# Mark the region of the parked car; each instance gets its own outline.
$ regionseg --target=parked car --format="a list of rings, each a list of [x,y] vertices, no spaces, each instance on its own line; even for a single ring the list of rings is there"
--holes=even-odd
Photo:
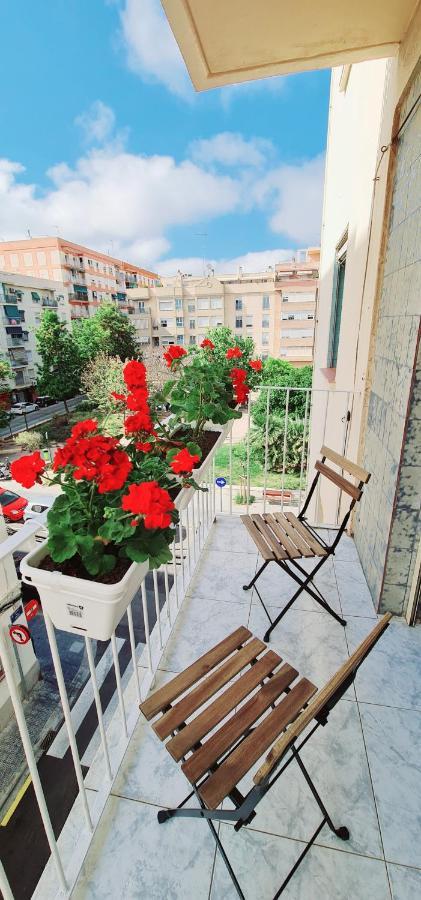
[[[56,403],[57,401],[49,396],[48,395],[44,395],[42,396],[38,396],[36,401],[39,408],[44,408],[52,405]]]
[[[25,509],[28,504],[28,500],[12,491],[0,487],[0,505],[2,509],[3,515],[6,521],[15,522],[24,521]]]
[[[36,411],[39,407],[37,403],[31,402],[19,402],[11,406],[10,411],[11,415],[22,415],[30,413]]]

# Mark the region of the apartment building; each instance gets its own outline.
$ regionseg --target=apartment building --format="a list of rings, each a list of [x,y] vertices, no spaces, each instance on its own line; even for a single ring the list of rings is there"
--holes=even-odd
[[[249,335],[253,338],[258,354],[263,358],[270,356],[284,358],[296,366],[311,364],[314,333],[314,322],[319,260],[318,247],[297,251],[289,262],[276,265],[263,272],[245,273],[241,269],[235,274],[215,275],[211,270],[204,278],[178,272],[176,276],[162,277],[160,283],[148,287],[129,289],[127,295],[141,343],[159,347],[177,343],[187,346],[199,344],[205,336],[208,328],[224,325],[229,326],[236,335],[244,337]]]
[[[29,276],[63,282],[67,288],[72,320],[90,316],[102,302],[115,302],[123,313],[129,313],[126,290],[142,286],[154,286],[159,280],[156,274],[105,253],[101,253],[58,237],[44,237],[18,241],[0,242],[0,270],[18,273]]]
[[[62,321],[70,324],[70,309],[67,290],[62,282],[3,272],[0,268],[0,359],[9,361],[13,375],[0,397],[1,400],[12,402],[30,400],[35,396],[36,370],[37,357],[35,332],[40,323],[42,312],[46,309],[53,309]]]

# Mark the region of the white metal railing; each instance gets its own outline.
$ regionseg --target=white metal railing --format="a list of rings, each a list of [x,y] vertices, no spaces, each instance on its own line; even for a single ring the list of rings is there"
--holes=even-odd
[[[100,745],[88,774],[84,779],[74,724],[53,623],[45,610],[44,619],[60,697],[62,716],[64,720],[78,786],[76,801],[59,838],[55,838],[53,825],[38,772],[36,754],[30,738],[17,675],[13,662],[12,648],[5,616],[0,616],[0,657],[36,798],[51,854],[34,894],[43,900],[51,896],[69,897],[110,793],[115,778],[139,717],[139,704],[146,696],[152,684],[215,516],[215,490],[214,468],[212,460],[202,474],[200,483],[207,491],[182,491],[178,499],[180,522],[175,531],[171,564],[162,567],[164,590],[160,597],[157,571],[152,572],[155,620],[152,624],[148,612],[146,582],[141,583],[141,612],[146,643],[136,645],[133,604],[128,605],[127,616],[131,659],[130,676],[124,688],[121,675],[115,631],[111,638],[112,663],[115,676],[119,720],[116,726],[115,715],[106,726],[94,658],[92,639],[84,637],[89,670],[89,683],[96,711],[97,727]],[[17,532],[6,538],[0,546],[0,567],[12,558],[13,552],[32,542],[42,523],[41,519],[28,522]],[[8,882],[4,869],[0,864],[0,888],[5,898],[18,898],[19,894]],[[94,791],[87,790],[86,780],[93,771],[99,772],[100,789]],[[68,844],[73,832],[77,835],[70,854]],[[76,829],[74,821],[70,822],[73,815],[79,819]],[[69,824],[69,837],[65,833]]]
[[[247,409],[243,411],[241,425],[236,421],[225,443],[228,448],[228,462],[226,472],[221,472],[217,457],[217,473],[226,475],[227,487],[219,492],[218,512],[229,514],[267,511],[268,502],[269,478],[276,481],[276,488],[279,495],[279,508],[282,512],[285,506],[298,511],[302,508],[313,473],[314,456],[323,444],[329,444],[340,453],[346,454],[352,408],[356,394],[350,391],[264,385],[248,397]],[[275,395],[284,397],[282,405],[285,422],[282,440],[282,461],[280,470],[275,473],[271,471],[269,447],[269,434]],[[252,473],[253,454],[252,439],[257,427],[253,423],[252,409],[259,394],[265,398],[264,440],[262,473],[258,484]],[[302,425],[302,439],[299,451],[299,467],[295,473],[296,487],[292,488],[292,498],[287,501],[286,479],[290,473],[287,462],[288,440],[288,426],[293,419]],[[235,449],[240,443],[245,451],[245,465],[243,478],[245,482],[245,503],[236,505],[234,493],[239,487],[233,474]],[[330,504],[328,521],[318,520],[318,524],[337,525],[340,514],[340,496],[338,491],[335,497],[335,510]],[[302,396],[301,413],[299,417],[292,412],[294,396]],[[320,514],[320,482],[312,506]],[[277,501],[271,497],[270,502],[276,505]],[[255,499],[252,506],[250,501],[252,495]]]

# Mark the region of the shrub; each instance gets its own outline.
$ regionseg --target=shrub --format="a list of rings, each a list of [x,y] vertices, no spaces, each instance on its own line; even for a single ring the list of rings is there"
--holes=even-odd
[[[22,449],[30,452],[41,449],[45,444],[45,438],[43,434],[39,432],[33,430],[29,431],[25,431],[21,432],[14,438],[14,442],[17,446],[22,448]]]

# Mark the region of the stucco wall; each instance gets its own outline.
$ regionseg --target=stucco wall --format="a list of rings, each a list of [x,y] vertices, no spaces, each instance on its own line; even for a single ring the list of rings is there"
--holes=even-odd
[[[372,378],[364,443],[363,465],[374,474],[355,523],[355,540],[374,602],[381,609],[388,609],[402,615],[407,604],[419,536],[419,500],[421,488],[421,463],[419,455],[421,424],[414,411],[419,407],[419,399],[412,391],[419,391],[419,382],[415,378],[418,352],[421,285],[421,150],[419,138],[421,131],[421,107],[419,106],[402,131],[397,145],[391,209],[375,340],[373,345]],[[400,109],[398,127],[404,120],[421,90],[421,69],[411,83]]]

